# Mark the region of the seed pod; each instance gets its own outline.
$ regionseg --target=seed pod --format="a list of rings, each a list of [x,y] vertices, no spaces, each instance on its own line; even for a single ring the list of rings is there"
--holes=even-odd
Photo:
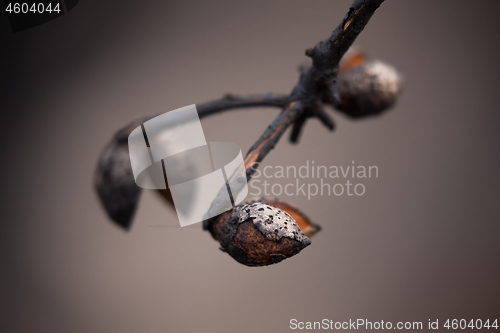
[[[100,156],[94,178],[94,185],[100,200],[108,215],[113,221],[121,227],[127,230],[131,227],[132,221],[142,192],[142,188],[136,185],[131,165],[128,144],[128,137],[133,130],[151,118],[149,117],[143,117],[132,122],[117,132],[114,136],[109,144],[105,147]],[[159,189],[155,191],[173,208],[173,200],[167,180],[165,178],[166,189]],[[179,160],[176,166],[178,173],[189,172],[190,165],[190,161]]]
[[[248,266],[264,266],[277,263],[298,253],[311,243],[310,239],[302,232],[294,219],[286,212],[278,208],[259,202],[250,204],[240,205],[210,221],[208,228],[214,238],[220,242],[222,250],[226,252],[239,262]]]
[[[372,60],[365,63],[361,61],[353,66],[349,67],[339,73],[337,80],[337,87],[340,95],[341,101],[338,109],[353,118],[358,118],[366,116],[379,114],[394,105],[402,89],[402,77],[393,66],[377,60]]]
[[[251,199],[245,202],[245,204],[251,204],[260,202],[280,209],[284,211],[290,215],[295,221],[298,225],[301,230],[306,236],[310,238],[318,232],[321,231],[321,227],[313,222],[301,211],[295,206],[291,204],[280,201],[277,198],[273,199],[268,199],[264,197],[260,197]]]
[[[267,204],[281,209],[288,213],[296,222],[303,233],[309,238],[321,230],[320,226],[311,222],[309,218],[304,214],[296,207],[290,204],[275,200],[265,201],[263,202]]]
[[[367,56],[361,51],[354,47],[352,47],[348,49],[348,50],[344,55],[341,60],[339,64],[339,73],[338,75],[340,76],[345,72],[352,68],[365,64],[367,60]]]
[[[97,168],[94,179],[94,185],[99,196],[101,202],[109,217],[120,226],[125,229],[129,229],[139,200],[142,189],[136,185],[134,178],[130,161],[128,148],[127,144],[119,141],[118,133],[113,139],[104,149],[99,159]]]

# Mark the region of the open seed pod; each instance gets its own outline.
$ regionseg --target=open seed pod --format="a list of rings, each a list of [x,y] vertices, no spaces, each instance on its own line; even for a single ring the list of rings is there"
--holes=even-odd
[[[229,254],[237,261],[248,266],[264,266],[277,263],[298,253],[312,242],[302,231],[294,217],[285,210],[292,211],[302,224],[308,227],[311,234],[314,226],[316,232],[320,228],[310,223],[308,218],[294,207],[276,201],[283,209],[261,202],[252,201],[246,204],[237,206],[232,210],[209,220],[206,226],[214,238],[220,242],[221,249]]]

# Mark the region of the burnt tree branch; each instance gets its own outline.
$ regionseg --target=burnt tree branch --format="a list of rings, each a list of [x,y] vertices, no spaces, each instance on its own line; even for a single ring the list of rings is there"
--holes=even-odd
[[[315,117],[319,118],[326,127],[333,131],[334,123],[321,107],[322,95],[329,93],[336,106],[341,102],[336,85],[336,80],[339,68],[339,63],[342,57],[366,25],[376,9],[380,6],[383,0],[355,0],[344,18],[329,38],[318,43],[314,48],[306,50],[306,54],[314,60],[311,67],[302,69],[299,81],[290,94],[289,101],[284,107],[282,111],[268,127],[250,149],[245,158],[245,169],[247,181],[250,180],[258,165],[276,145],[289,126],[294,125],[291,137],[291,142],[296,142],[304,125],[308,118]],[[216,209],[223,201],[226,192],[225,187],[220,190],[209,211]],[[238,170],[228,178],[228,183],[236,186],[240,179],[241,170]],[[211,219],[203,222],[204,229],[208,229]]]
[[[355,0],[344,18],[329,38],[320,42],[313,48],[306,50],[306,55],[312,58],[313,63],[310,68],[304,69],[297,84],[290,95],[290,102],[284,108],[282,112],[271,124],[257,141],[250,149],[245,160],[248,180],[256,169],[251,167],[257,162],[261,162],[266,155],[273,149],[283,134],[290,125],[295,124],[292,132],[291,141],[296,142],[307,118],[318,117],[331,131],[334,127],[333,123],[329,117],[321,108],[320,104],[322,95],[325,90],[329,93],[336,106],[340,103],[340,99],[336,83],[340,60],[366,25],[376,9],[380,6],[383,0]]]
[[[284,94],[278,94],[269,93],[265,94],[242,95],[228,94],[223,97],[223,98],[199,104],[196,106],[198,113],[200,119],[212,115],[225,111],[253,107],[272,107],[283,108],[288,102],[291,96]],[[118,141],[126,143],[131,132],[133,130],[139,125],[157,116],[140,117],[118,131],[115,136]]]
[[[392,67],[381,68],[378,63],[353,71],[349,80],[341,80],[345,95],[337,86],[340,61],[383,0],[355,0],[348,12],[330,37],[320,42],[312,48],[306,50],[306,55],[312,59],[312,65],[301,69],[300,78],[290,94],[266,94],[241,96],[228,94],[224,98],[197,105],[198,115],[202,118],[228,110],[253,107],[276,107],[282,110],[250,149],[245,157],[244,170],[240,170],[229,177],[228,184],[241,181],[241,175],[246,174],[247,182],[251,179],[256,167],[277,144],[286,130],[292,126],[290,141],[296,143],[304,126],[309,118],[318,118],[324,126],[330,130],[334,130],[334,123],[322,106],[329,104],[353,118],[379,113],[393,104],[400,90],[398,75]],[[130,163],[127,143],[130,132],[153,117],[143,117],[129,124],[117,132],[100,157],[95,179],[95,186],[102,202],[109,216],[125,229],[129,227],[142,190],[135,183]],[[222,193],[228,194],[225,186],[212,204],[211,210],[217,206]],[[203,222],[204,229],[211,223],[212,219]],[[392,75],[378,75],[382,69]],[[372,87],[384,87],[381,91]],[[380,84],[382,78],[387,81]],[[357,89],[346,90],[346,87]]]

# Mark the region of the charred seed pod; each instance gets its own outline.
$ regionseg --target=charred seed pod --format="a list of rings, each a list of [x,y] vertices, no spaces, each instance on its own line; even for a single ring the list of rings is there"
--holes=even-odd
[[[134,178],[130,161],[128,148],[127,144],[119,141],[118,133],[115,137],[105,148],[101,154],[98,164],[94,179],[94,185],[104,208],[111,219],[124,229],[129,229],[139,200],[142,189],[136,185]]]
[[[320,226],[312,222],[308,216],[307,216],[300,210],[295,206],[291,204],[287,203],[281,201],[276,198],[272,199],[268,199],[264,197],[250,199],[244,203],[247,204],[251,204],[259,202],[278,208],[284,211],[290,215],[295,221],[298,225],[301,230],[306,236],[310,238],[321,230]]]
[[[135,212],[143,189],[136,185],[133,174],[128,147],[128,137],[131,131],[149,119],[148,117],[135,120],[117,132],[114,136],[109,144],[105,147],[100,156],[94,178],[94,186],[101,202],[109,217],[117,224],[124,229],[128,230],[131,226],[133,218]],[[172,204],[172,198],[167,183],[167,189],[158,191],[166,201]]]
[[[94,178],[94,186],[99,196],[99,198],[109,217],[117,224],[124,229],[130,229],[134,214],[138,204],[142,190],[135,182],[131,164],[128,146],[128,137],[135,128],[150,119],[150,117],[143,117],[132,122],[117,132],[109,144],[105,147],[100,156]],[[166,179],[165,178],[166,189],[160,189],[155,191],[171,206],[173,206],[173,199]],[[191,164],[189,160],[183,161],[181,159],[176,167],[179,173],[188,171]]]
[[[293,218],[286,212],[278,208],[259,202],[237,206],[232,210],[227,212],[210,221],[208,228],[214,238],[220,242],[222,250],[226,252],[239,262],[248,266],[264,266],[277,263],[298,253],[311,243],[310,239],[302,232]]]
[[[340,72],[337,81],[337,87],[339,91],[341,102],[338,109],[353,118],[358,118],[366,116],[379,114],[394,105],[402,89],[402,77],[393,66],[377,60],[361,62]]]
[[[290,204],[275,200],[270,201],[265,203],[278,208],[279,208],[287,212],[296,222],[301,230],[307,237],[311,237],[321,230],[320,226],[311,222],[309,218],[304,214],[296,207]]]

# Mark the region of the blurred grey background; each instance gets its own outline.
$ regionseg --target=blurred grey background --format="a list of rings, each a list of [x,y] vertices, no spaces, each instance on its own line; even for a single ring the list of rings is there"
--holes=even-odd
[[[356,41],[370,56],[390,62],[406,76],[405,90],[397,106],[380,117],[352,122],[336,112],[337,131],[328,133],[315,119],[309,122],[298,146],[289,144],[286,136],[265,160],[263,165],[303,165],[307,159],[319,165],[378,165],[380,178],[366,181],[366,194],[361,197],[281,197],[298,206],[323,228],[302,253],[277,265],[261,268],[243,267],[218,249],[218,243],[199,227],[179,228],[175,213],[154,192],[144,192],[131,232],[124,232],[111,223],[100,206],[91,183],[98,155],[115,131],[139,115],[152,115],[221,97],[227,93],[289,92],[298,80],[297,65],[309,62],[303,51],[330,35],[347,11],[351,0],[195,1],[120,1],[86,0],[55,21],[12,35],[6,15],[0,14],[1,126],[0,332],[285,332],[292,318],[302,321],[365,319],[373,321],[421,321],[454,319],[499,319],[500,297],[500,199],[499,62],[500,1],[385,1]],[[202,120],[207,141],[237,142],[245,153],[279,111],[274,109],[251,109],[224,113]]]

